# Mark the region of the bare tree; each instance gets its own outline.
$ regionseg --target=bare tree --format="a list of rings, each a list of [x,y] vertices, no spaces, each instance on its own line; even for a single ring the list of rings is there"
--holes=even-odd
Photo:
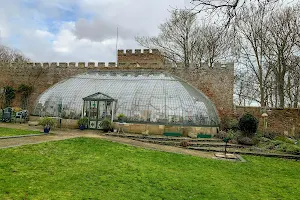
[[[236,96],[235,101],[236,105],[244,106],[249,105],[254,102],[256,103],[260,103],[259,93],[258,92],[257,93],[258,89],[256,82],[257,82],[254,74],[253,71],[248,68],[238,68],[235,72],[235,84],[234,95]]]
[[[209,68],[213,68],[213,65],[217,59],[227,58],[230,48],[230,37],[226,37],[228,36],[222,27],[215,25],[210,25],[204,24],[200,29],[200,33],[198,33],[202,36],[202,40],[203,42],[202,47],[204,50],[204,55],[203,57],[208,64]]]
[[[176,64],[183,64],[187,68],[193,66],[199,66],[203,62],[208,62],[210,67],[212,67],[214,62],[221,56],[224,56],[224,52],[229,50],[228,48],[224,48],[226,41],[223,32],[218,26],[208,25],[199,26],[197,22],[197,16],[186,10],[172,10],[170,19],[159,26],[160,32],[158,36],[154,37],[136,37],[136,41],[142,46],[149,48],[156,48],[160,50],[166,59]]]
[[[175,10],[171,12],[171,16],[169,20],[159,26],[160,32],[157,37],[136,37],[136,41],[142,46],[149,48],[158,48],[163,54],[167,59],[175,63],[184,63],[184,67],[189,67],[193,59],[193,54],[197,41],[197,32],[198,30],[196,20],[196,16],[185,10]]]
[[[266,89],[268,78],[270,75],[270,70],[266,64],[265,57],[264,58],[265,38],[268,31],[265,26],[266,20],[268,16],[268,9],[267,5],[258,5],[252,4],[248,7],[243,9],[243,20],[236,21],[235,28],[237,31],[237,41],[239,58],[241,64],[245,66],[252,71],[255,80],[254,84],[258,85],[258,91],[260,98],[259,104],[263,107],[266,105],[267,98],[266,95]]]
[[[7,63],[18,62],[16,63],[25,62],[29,62],[30,60],[30,59],[24,56],[21,52],[11,48],[7,47],[3,45],[0,45],[0,62],[3,63]]]
[[[298,5],[293,7],[289,7],[282,10],[277,10],[272,13],[269,18],[265,25],[268,29],[268,33],[266,36],[265,44],[266,48],[265,56],[268,61],[272,71],[276,79],[278,96],[279,98],[279,107],[285,107],[286,85],[288,81],[287,76],[288,71],[293,62],[294,56],[297,55],[297,42],[299,39],[299,33],[300,19],[299,21],[300,14],[300,10]]]
[[[218,16],[222,15],[222,19],[224,20],[226,26],[229,26],[234,19],[240,19],[242,13],[244,9],[248,7],[251,3],[264,4],[264,5],[269,4],[274,4],[281,1],[282,0],[191,0],[191,4],[192,3],[194,7],[191,9],[193,10],[195,14],[205,12],[207,12],[212,15],[217,13]]]

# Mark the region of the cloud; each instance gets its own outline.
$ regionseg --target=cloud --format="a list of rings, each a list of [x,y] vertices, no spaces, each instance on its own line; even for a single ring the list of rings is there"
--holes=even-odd
[[[99,19],[94,19],[96,20],[90,21],[85,19],[81,19],[76,22],[74,34],[80,39],[83,38],[89,39],[95,41],[101,41],[109,39],[115,38],[117,34],[117,25],[110,22]],[[124,39],[132,38],[132,36],[136,34],[137,33],[135,33],[129,29],[119,27],[119,32],[120,36]]]
[[[169,15],[168,8],[184,6],[184,0],[154,0],[150,1],[130,0],[56,0],[49,1],[38,0],[4,0],[1,6],[0,19],[1,42],[8,46],[19,49],[35,62],[51,62],[108,61],[116,61],[116,28],[119,27],[119,40],[118,47],[124,49],[141,48],[134,40],[135,35],[154,35],[158,33],[158,25],[166,20]]]

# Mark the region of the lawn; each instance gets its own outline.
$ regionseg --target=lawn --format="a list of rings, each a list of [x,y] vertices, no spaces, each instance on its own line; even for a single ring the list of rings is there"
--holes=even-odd
[[[38,131],[28,130],[15,129],[9,128],[4,128],[0,127],[0,137],[9,136],[25,135],[32,134],[39,134],[42,133]]]
[[[126,199],[211,199],[215,200],[232,199],[298,199],[300,195],[300,162],[298,161],[259,157],[245,156],[247,163],[241,163],[202,158],[143,149],[97,139],[81,138],[52,142],[0,150],[0,199]]]

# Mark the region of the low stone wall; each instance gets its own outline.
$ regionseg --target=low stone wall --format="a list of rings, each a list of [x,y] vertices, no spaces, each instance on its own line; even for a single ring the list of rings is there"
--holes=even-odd
[[[289,136],[295,136],[295,134],[299,134],[300,136],[300,109],[294,109],[290,108],[282,109],[275,108],[271,108],[267,110],[268,117],[266,118],[268,126],[267,127],[267,131],[275,132]],[[259,119],[259,129],[260,131],[264,131],[263,123],[263,119],[261,116],[264,111],[265,113],[265,109],[258,107],[236,107],[235,112],[238,117],[242,116],[243,114],[248,113],[252,114],[257,118]]]
[[[178,132],[183,134],[183,136],[188,136],[189,133],[200,133],[205,134],[214,135],[217,133],[218,129],[217,127],[200,127],[180,126],[163,125],[153,124],[143,124],[127,123],[129,124],[125,124],[121,125],[124,131],[128,133],[136,133],[138,134],[147,133],[151,135],[163,135],[165,131],[166,132]],[[119,126],[119,123],[115,123],[115,126],[118,130]]]
[[[183,136],[188,136],[188,133],[200,133],[214,135],[217,133],[218,129],[217,127],[201,127],[179,126],[160,125],[156,124],[141,124],[131,123],[127,123],[122,125],[123,130],[128,133],[136,133],[140,134],[148,132],[148,134],[153,135],[163,135],[165,131],[166,132],[179,132],[183,134]],[[68,119],[62,119],[61,124],[62,128],[69,128],[74,129],[78,128],[77,121],[78,120]],[[30,121],[39,121],[40,117],[34,116],[30,116]],[[115,128],[118,129],[119,127],[119,123],[114,123]],[[57,127],[59,127],[59,124],[57,124]]]

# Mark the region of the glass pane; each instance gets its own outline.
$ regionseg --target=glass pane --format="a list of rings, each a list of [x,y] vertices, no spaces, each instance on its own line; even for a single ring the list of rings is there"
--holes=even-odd
[[[99,101],[99,105],[98,112],[99,110],[98,117],[99,115],[98,119],[101,120],[105,118],[106,116],[106,110],[105,101]]]
[[[97,101],[91,101],[90,104],[90,120],[96,120],[97,118]]]

